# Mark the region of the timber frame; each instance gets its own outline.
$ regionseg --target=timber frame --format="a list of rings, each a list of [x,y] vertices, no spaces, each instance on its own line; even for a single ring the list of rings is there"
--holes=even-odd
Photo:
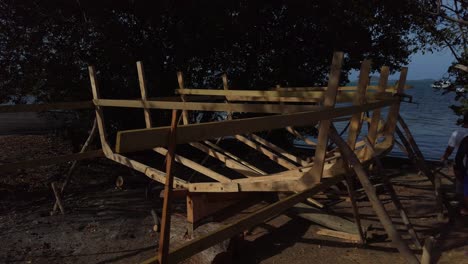
[[[292,195],[205,237],[199,238],[179,248],[171,249],[166,245],[163,254],[158,257],[163,263],[175,263],[259,223],[344,180],[350,185],[355,175],[364,187],[382,223],[397,247],[411,263],[418,263],[417,259],[397,233],[368,180],[366,172],[361,168],[392,151],[398,122],[402,122],[399,111],[405,86],[407,68],[402,68],[399,81],[395,86],[388,86],[389,67],[384,66],[381,70],[379,83],[376,87],[369,84],[370,60],[363,61],[357,86],[339,87],[343,53],[335,51],[333,58],[327,87],[277,87],[267,91],[253,90],[229,90],[227,75],[222,76],[223,89],[194,89],[185,87],[182,72],[177,73],[179,87],[175,90],[178,96],[155,98],[148,97],[144,68],[142,62],[137,62],[137,66],[141,98],[130,100],[102,99],[100,95],[96,69],[92,66],[88,67],[93,97],[92,101],[67,103],[15,106],[0,106],[0,112],[43,111],[57,109],[94,109],[101,149],[47,159],[0,165],[0,172],[67,161],[98,157],[103,157],[133,169],[162,184],[169,184],[167,192],[171,193],[172,188],[187,191],[188,221],[193,224],[201,220],[207,213],[200,213],[196,201],[197,194],[215,195],[260,192],[286,192]],[[115,147],[109,143],[103,111],[104,107],[141,108],[145,119],[145,128],[117,132]],[[268,173],[223,148],[218,142],[227,137],[237,141],[264,156],[283,169],[274,173]],[[289,152],[260,136],[257,133],[274,129],[283,129],[313,148],[310,157],[302,158]],[[222,174],[186,157],[176,154],[174,149],[176,144],[185,144],[220,162],[240,177],[234,178]],[[165,172],[130,158],[125,154],[148,149],[158,154],[172,157]],[[173,122],[180,111],[182,124],[174,123],[170,126],[153,127],[151,109],[173,110]],[[204,176],[206,180],[195,182],[166,172],[171,170],[172,160]],[[226,117],[223,121],[200,123],[191,123],[190,115],[197,111],[212,112],[224,112]],[[297,127],[315,127],[319,130],[315,142],[298,132]],[[335,130],[334,123],[349,121],[348,138],[342,139]],[[257,113],[258,117],[233,119],[234,112]],[[359,214],[351,196],[355,210],[355,219],[360,230]],[[338,146],[329,150],[329,142]],[[388,113],[385,117],[381,111],[388,108]],[[364,132],[363,123],[368,123],[368,129]],[[371,113],[370,118],[366,118],[365,112]],[[147,261],[152,262],[159,259],[155,258]],[[169,194],[166,201],[170,204]]]

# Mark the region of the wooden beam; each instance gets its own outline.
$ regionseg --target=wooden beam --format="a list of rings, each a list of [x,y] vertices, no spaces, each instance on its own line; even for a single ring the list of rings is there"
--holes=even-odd
[[[18,170],[19,169],[26,169],[43,166],[51,165],[59,163],[63,163],[71,161],[87,159],[95,158],[100,157],[104,157],[104,154],[102,150],[96,150],[94,151],[90,151],[81,153],[77,153],[45,158],[30,160],[22,161],[13,163],[1,164],[0,167],[0,173]]]
[[[259,210],[247,216],[243,217],[232,223],[204,236],[196,238],[193,240],[176,248],[171,249],[169,255],[169,263],[178,263],[183,260],[216,244],[258,224],[263,222],[268,219],[279,214],[298,203],[313,195],[326,189],[340,181],[343,178],[332,178],[330,179],[325,179],[311,188],[302,192],[292,195],[280,201]],[[144,261],[143,263],[156,263],[159,259],[156,257]]]
[[[177,162],[210,178],[220,182],[231,182],[231,179],[208,168],[200,164],[182,156],[176,154],[174,160]],[[158,147],[153,149],[153,150],[162,155],[167,155],[168,151],[167,149],[160,147]]]
[[[289,113],[310,111],[322,109],[320,107],[313,105],[289,105],[267,104],[234,104],[202,102],[184,102],[162,101],[129,100],[106,99],[92,100],[96,106],[109,107],[141,108],[148,109],[177,109],[187,111],[187,110],[194,111],[216,111],[239,112],[262,113]]]
[[[364,60],[361,65],[360,73],[359,78],[358,85],[353,102],[353,105],[361,105],[365,104],[365,95],[367,86],[369,82],[369,76],[371,68],[371,60]],[[354,152],[358,135],[359,135],[361,130],[363,117],[364,113],[357,113],[352,115],[350,122],[347,143]]]
[[[393,103],[396,99],[389,99],[358,106],[351,106],[332,109],[327,109],[319,111],[288,114],[223,121],[184,125],[178,128],[177,143],[180,144],[205,140],[219,137],[256,132],[291,126],[306,126],[314,122],[374,109],[387,106]],[[119,131],[117,135],[116,150],[119,153],[151,149],[158,146],[167,146],[166,136],[169,130],[168,126],[159,128],[130,130],[124,131]]]
[[[322,102],[324,99],[324,95],[327,91],[283,91],[279,90],[273,91],[251,90],[238,90],[204,89],[189,89],[185,88],[183,89],[176,89],[176,93],[183,95],[225,96],[230,101],[258,101],[281,102]],[[337,95],[336,102],[351,102],[353,99],[354,92],[345,91]],[[376,95],[375,93],[368,93],[369,99],[374,99]]]
[[[250,134],[250,135],[254,140],[276,152],[300,165],[305,166],[309,165],[309,162],[306,161],[296,156],[291,154],[285,150],[270,142],[261,137],[254,134]]]
[[[234,137],[241,142],[263,154],[271,160],[288,169],[294,169],[298,167],[286,159],[285,159],[276,154],[264,147],[252,141],[241,135],[235,135]]]
[[[214,149],[200,143],[190,143],[190,145],[194,147],[216,159],[217,159],[222,162],[225,163],[226,167],[227,167],[236,171],[239,173],[244,175],[248,177],[250,176],[261,175],[261,174],[247,165],[243,164],[238,161],[227,155],[227,153],[220,150]]]
[[[328,134],[330,127],[332,123],[330,118],[324,118],[320,120],[319,129],[317,140],[317,146],[315,150],[314,163],[312,169],[304,175],[304,179],[312,183],[320,182],[323,174],[325,156],[327,151],[328,143]],[[334,108],[335,106],[341,72],[341,69],[344,57],[344,52],[335,52],[333,56],[331,68],[329,76],[328,86],[326,92],[324,101],[322,106],[329,108]]]
[[[28,112],[38,112],[54,110],[69,110],[90,109],[94,109],[93,101],[82,101],[80,102],[62,102],[58,103],[36,104],[27,104],[5,105],[0,105],[0,113]]]
[[[351,242],[355,243],[359,243],[361,240],[360,241],[360,236],[356,234],[352,234],[344,232],[326,229],[322,228],[319,228],[316,233],[319,235],[328,236],[337,238],[350,241]]]
[[[215,150],[221,153],[222,153],[231,159],[249,168],[254,172],[255,172],[255,175],[248,175],[248,177],[252,176],[261,175],[267,175],[267,173],[248,162],[242,159],[230,152],[211,142],[212,141],[205,140],[204,143]]]
[[[287,91],[326,91],[327,87],[275,87],[274,90]],[[337,91],[354,91],[358,90],[358,86],[340,86]],[[376,85],[369,85],[367,89],[369,91],[379,91],[380,89],[379,85],[375,86]],[[385,88],[384,92],[385,91],[389,91],[396,90],[396,87],[392,86]],[[409,85],[405,85],[404,89],[408,89],[413,88]],[[385,67],[387,66],[382,66]]]

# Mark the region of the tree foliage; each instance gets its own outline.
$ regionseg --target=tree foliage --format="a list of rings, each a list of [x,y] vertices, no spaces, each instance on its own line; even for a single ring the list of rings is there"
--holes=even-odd
[[[0,0],[0,101],[20,100],[29,94],[43,101],[64,101],[90,99],[89,84],[86,66],[92,64],[96,66],[103,96],[110,98],[138,97],[135,61],[140,60],[144,61],[149,83],[149,96],[171,95],[176,85],[175,71],[182,70],[187,78],[186,85],[200,87],[221,87],[220,73],[227,71],[232,87],[245,89],[265,89],[278,84],[291,86],[324,84],[333,50],[341,50],[347,53],[343,75],[344,82],[350,69],[358,69],[361,59],[372,58],[375,70],[385,64],[395,70],[408,62],[408,56],[421,47],[418,42],[427,38],[424,1],[396,0],[370,1],[366,0],[314,1],[180,1],[140,1],[136,0],[118,1]]]

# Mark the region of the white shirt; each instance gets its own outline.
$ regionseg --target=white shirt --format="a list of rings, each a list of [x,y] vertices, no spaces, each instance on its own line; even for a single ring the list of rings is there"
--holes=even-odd
[[[448,142],[448,146],[454,148],[454,149],[458,148],[460,143],[464,137],[468,136],[468,128],[461,127],[453,132]]]

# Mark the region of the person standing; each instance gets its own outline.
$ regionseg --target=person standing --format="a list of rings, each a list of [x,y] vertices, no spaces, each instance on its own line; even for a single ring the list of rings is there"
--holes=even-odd
[[[461,141],[456,154],[455,159],[454,172],[457,179],[462,187],[462,191],[463,199],[461,199],[462,205],[459,213],[463,216],[468,216],[468,170],[467,166],[468,150],[468,136],[466,136]]]
[[[453,152],[454,150],[458,149],[461,142],[464,138],[468,136],[468,112],[465,112],[463,118],[461,127],[457,129],[452,133],[450,138],[448,142],[448,145],[442,157],[441,156],[441,161],[445,163]],[[462,171],[455,169],[456,163],[454,167],[455,180],[455,184],[456,194],[459,200],[463,203],[463,199],[462,199],[464,191],[464,176],[466,173],[466,171]]]
[[[464,114],[461,127],[457,129],[452,133],[450,138],[448,142],[448,145],[442,157],[441,156],[441,161],[445,162],[448,159],[455,149],[457,149],[460,143],[464,137],[468,136],[468,112],[464,113]]]

